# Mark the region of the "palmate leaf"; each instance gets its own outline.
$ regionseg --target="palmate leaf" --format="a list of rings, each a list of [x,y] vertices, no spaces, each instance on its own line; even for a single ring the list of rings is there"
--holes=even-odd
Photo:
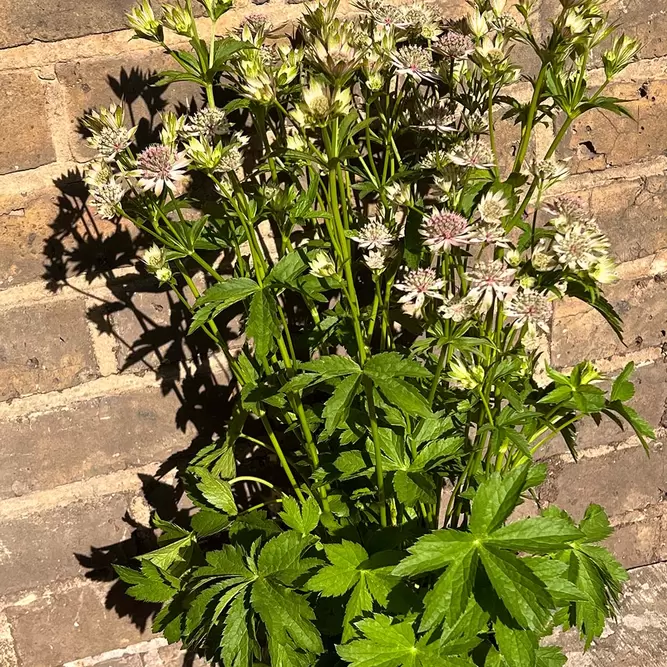
[[[238,278],[233,278],[217,283],[209,288],[199,297],[195,303],[196,307],[211,303],[221,304],[226,308],[246,298],[259,290],[259,286],[254,280],[247,278],[240,277]]]
[[[315,373],[318,377],[318,381],[323,381],[350,375],[356,375],[361,373],[361,369],[357,363],[349,357],[334,355],[319,357],[318,359],[300,364],[299,368],[310,373]]]
[[[193,466],[188,469],[195,474],[200,480],[196,485],[204,498],[209,503],[215,508],[220,510],[230,515],[235,515],[237,512],[236,503],[229,483],[215,476],[205,468],[198,466]]]
[[[347,420],[352,403],[360,384],[360,375],[350,375],[339,383],[330,398],[326,402],[322,415],[325,420],[325,429],[326,433],[331,434],[344,422]]]
[[[436,493],[437,491],[435,482],[430,474],[420,471],[413,471],[399,470],[395,472],[393,479],[393,486],[399,501],[408,507],[412,507],[421,502],[428,503],[435,503],[437,500]]]
[[[501,654],[508,667],[536,667],[538,643],[538,638],[535,633],[519,628],[511,628],[499,621],[494,624],[495,636]]]
[[[537,554],[542,553],[548,553],[568,548],[572,542],[583,538],[584,534],[569,520],[546,517],[533,517],[514,522],[495,531],[485,540],[485,544],[492,545],[511,550]]]
[[[364,366],[364,373],[372,378],[395,378],[416,377],[414,378],[429,377],[432,375],[420,362],[407,358],[397,352],[385,352],[373,356],[368,360]]]
[[[164,602],[172,598],[177,592],[180,587],[179,579],[173,577],[149,560],[144,560],[141,565],[141,569],[137,570],[119,565],[114,565],[114,569],[122,581],[130,585],[127,591],[135,599],[146,602]]]
[[[368,553],[361,545],[344,539],[341,544],[328,544],[324,546],[327,557],[331,564],[323,567],[308,581],[307,587],[310,591],[315,591],[326,597],[335,597],[343,595],[359,582],[361,575],[359,566],[368,559]]]
[[[610,402],[619,401],[624,402],[629,400],[634,397],[635,391],[634,384],[628,380],[634,370],[634,362],[631,362],[626,365],[621,373],[614,380],[610,394]]]
[[[567,662],[567,658],[559,647],[553,647],[538,647],[536,654],[536,667],[563,667]]]
[[[433,414],[427,400],[419,391],[416,387],[401,379],[382,376],[371,376],[374,383],[380,391],[387,402],[403,410],[408,414],[412,416],[417,416],[425,418],[432,418]]]
[[[421,574],[435,570],[441,569],[453,561],[458,559],[469,550],[474,539],[470,533],[447,529],[433,532],[418,539],[416,543],[407,549],[411,555],[401,561],[393,571],[396,576],[405,576]]]
[[[229,606],[229,609],[225,618],[222,642],[222,658],[225,667],[250,667],[252,658],[254,640],[250,633],[252,626],[250,606],[248,593],[244,591],[235,597]]]
[[[319,523],[320,511],[318,503],[312,496],[307,498],[305,502],[301,504],[294,498],[290,496],[284,496],[283,501],[283,511],[279,513],[284,523],[297,532],[305,536],[315,530]]]
[[[374,617],[358,621],[356,625],[363,637],[337,647],[338,655],[354,667],[472,667],[472,663],[465,659],[443,655],[437,642],[429,643],[425,638],[417,639],[412,624],[408,621],[393,623],[390,617],[377,613]]]

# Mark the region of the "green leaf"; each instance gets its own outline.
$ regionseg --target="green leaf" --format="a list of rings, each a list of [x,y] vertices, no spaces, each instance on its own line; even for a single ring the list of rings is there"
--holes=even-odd
[[[307,586],[309,590],[316,591],[327,597],[336,597],[344,594],[359,582],[360,576],[359,566],[369,557],[366,551],[361,545],[345,540],[340,544],[325,544],[325,551],[331,564],[323,567],[309,580]]]
[[[403,410],[410,415],[426,418],[432,418],[433,414],[426,398],[412,385],[400,379],[376,376],[372,376],[373,382],[382,393],[385,399],[391,404]]]
[[[579,525],[580,530],[585,536],[587,541],[594,542],[598,542],[604,540],[613,533],[613,529],[610,524],[607,514],[601,506],[596,504],[590,504],[587,508],[584,517]]]
[[[495,636],[502,656],[509,667],[536,667],[536,653],[538,646],[538,639],[535,633],[522,629],[508,627],[499,620],[494,624]]]
[[[628,380],[634,370],[634,362],[629,362],[624,368],[614,381],[612,387],[610,395],[610,401],[620,401],[624,402],[631,399],[634,395],[635,391],[634,384]]]
[[[215,510],[205,508],[200,510],[191,517],[191,525],[192,529],[198,536],[203,537],[209,536],[220,532],[226,528],[229,524],[229,517],[225,514],[219,512]]]
[[[480,555],[484,569],[496,593],[512,616],[525,629],[540,630],[545,626],[551,616],[550,610],[553,606],[553,602],[544,584],[521,559],[510,553],[491,546],[485,546],[480,549]]]
[[[470,533],[447,529],[435,531],[420,538],[408,550],[411,555],[401,561],[393,570],[393,574],[397,576],[407,576],[424,573],[443,568],[453,561],[458,559],[468,551],[474,538]]]
[[[200,482],[195,484],[206,500],[214,507],[230,515],[237,515],[237,510],[236,504],[230,484],[226,481],[216,477],[205,468],[196,466],[189,469],[200,478]]]
[[[584,538],[584,534],[569,521],[562,519],[543,517],[532,517],[511,523],[495,531],[485,540],[485,544],[497,546],[506,549],[531,553],[548,553],[567,549],[571,542]]]
[[[239,576],[249,578],[253,576],[247,566],[244,554],[240,548],[229,545],[223,545],[220,550],[209,551],[206,555],[206,561],[208,565],[198,569],[197,576]]]
[[[118,565],[114,565],[115,570],[121,580],[130,585],[127,591],[129,595],[138,600],[146,602],[164,602],[172,598],[178,590],[178,579],[170,576],[148,560],[144,560],[141,565],[141,571]]]
[[[306,499],[304,503],[300,505],[296,499],[290,496],[283,496],[283,511],[279,513],[284,523],[294,530],[305,536],[313,531],[319,523],[320,511],[318,503],[312,496]]]
[[[398,470],[394,475],[393,480],[393,484],[398,500],[408,507],[412,507],[421,502],[428,503],[435,503],[437,500],[435,483],[431,476],[423,472],[414,472],[402,470]]]
[[[320,635],[316,627],[313,623],[315,616],[309,604],[304,596],[277,583],[268,578],[260,578],[252,585],[251,601],[253,607],[260,617],[273,641],[294,645],[311,654],[318,654],[324,651]]]
[[[446,619],[455,620],[463,613],[466,608],[472,592],[479,557],[478,551],[472,544],[455,561],[451,563],[445,572],[428,592],[424,599],[424,612],[421,623],[420,630],[427,631],[440,624]]]
[[[524,488],[530,464],[527,464],[514,470],[503,478],[498,473],[494,473],[488,479],[481,483],[475,495],[472,505],[470,524],[470,529],[473,534],[483,536],[497,529],[510,515],[517,505],[520,495]]]
[[[193,535],[188,536],[170,543],[146,554],[139,555],[137,558],[142,561],[149,561],[154,565],[165,571],[175,563],[184,561],[188,552],[192,546],[193,542]]]
[[[251,626],[250,611],[247,596],[244,594],[236,596],[229,607],[225,620],[222,641],[222,658],[225,667],[251,667],[253,656],[253,642],[250,633]]]
[[[331,396],[326,402],[322,415],[326,421],[325,426],[326,432],[331,434],[343,423],[347,420],[352,402],[357,391],[360,381],[360,375],[352,375],[347,377],[339,383]]]
[[[266,288],[255,293],[251,302],[246,330],[246,334],[253,339],[255,356],[260,359],[266,358],[273,349],[273,341],[281,334],[276,310],[277,304],[274,297]]]
[[[308,266],[308,260],[304,250],[295,250],[284,255],[273,268],[268,275],[266,279],[266,283],[277,283],[290,286],[296,286],[295,281],[305,270]]]
[[[563,667],[567,662],[567,658],[559,647],[551,646],[547,647],[538,647],[536,654],[536,667]]]
[[[368,588],[366,578],[361,577],[351,594],[345,609],[342,638],[342,642],[347,642],[356,635],[356,629],[352,622],[360,619],[368,612],[372,612],[373,608],[373,599]]]
[[[385,352],[373,356],[368,360],[364,366],[364,373],[368,375],[372,378],[376,377],[381,378],[430,377],[431,373],[420,362],[407,358],[397,352]]]
[[[363,637],[337,647],[338,655],[355,667],[472,667],[472,663],[464,659],[447,657],[442,655],[436,643],[429,643],[423,639],[417,640],[411,623],[407,621],[392,624],[392,619],[382,614],[378,614],[371,618],[363,619],[356,624]]]
[[[457,457],[464,442],[463,437],[453,437],[435,440],[426,444],[418,453],[417,457],[413,461],[410,468],[416,470],[425,469],[429,469],[440,464],[449,459]]]
[[[233,278],[217,283],[206,290],[197,300],[195,304],[196,307],[211,303],[221,304],[225,308],[245,299],[259,290],[259,285],[252,279],[242,278]]]
[[[228,37],[223,38],[225,39],[217,40],[215,44],[213,65],[210,71],[216,72],[221,70],[230,58],[241,50],[255,48],[254,46],[243,41]],[[228,7],[225,3],[216,4],[215,2],[211,5],[217,8],[214,16],[209,18],[217,20]]]
[[[294,531],[287,531],[271,539],[263,548],[260,553],[258,560],[258,567],[262,576],[266,576],[288,570],[293,569],[301,558],[303,552],[310,544],[311,540]]]
[[[300,364],[299,368],[309,372],[316,373],[319,377],[320,381],[357,374],[361,373],[361,369],[357,363],[349,357],[334,355],[317,358],[316,360]]]

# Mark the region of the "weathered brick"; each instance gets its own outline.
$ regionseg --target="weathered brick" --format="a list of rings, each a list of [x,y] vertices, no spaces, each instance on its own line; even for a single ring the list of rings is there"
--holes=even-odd
[[[625,568],[633,568],[654,563],[662,560],[665,546],[662,531],[663,518],[658,515],[635,522],[617,527],[609,538],[605,540],[605,544]]]
[[[97,363],[94,355],[90,333],[86,322],[84,301],[74,300],[11,308],[0,313],[0,401],[26,394],[62,389],[89,380],[97,375]]]
[[[20,667],[55,667],[76,659],[99,654],[150,639],[150,632],[134,625],[128,607],[122,616],[107,604],[109,584],[98,584],[85,586],[46,596],[31,604],[7,608],[7,612],[16,646]],[[118,663],[110,662],[115,667]]]
[[[618,450],[602,456],[581,459],[578,463],[567,463],[553,462],[548,478],[540,493],[541,500],[550,502],[573,513],[575,517],[581,517],[589,503],[598,503],[612,516],[617,516],[630,511],[644,508],[660,501],[667,481],[665,467],[665,455],[661,444],[656,443],[651,448],[650,458],[641,447]]]
[[[143,667],[142,657],[138,654],[134,654],[132,655],[127,655],[102,661],[102,662],[95,663],[95,667]]]
[[[130,11],[135,4],[134,0],[93,0],[83,3],[76,0],[58,0],[46,4],[40,0],[0,0],[0,15],[4,17],[0,27],[0,48],[4,48],[28,43],[34,40],[43,41],[53,41],[90,34],[108,32],[126,27],[126,12]]]
[[[0,117],[3,121],[0,125],[0,174],[34,168],[55,161],[55,155],[48,125],[44,87],[33,71],[0,73],[0,89],[4,93],[0,97]],[[2,0],[0,0],[0,16],[4,16],[1,7]]]
[[[181,649],[179,644],[172,644],[172,645],[161,647],[155,651],[151,651],[143,655],[143,667],[182,667],[186,665],[189,667],[206,667],[209,663],[202,659],[195,656],[190,652],[187,652]]]
[[[174,68],[173,60],[167,55],[157,51],[127,54],[106,59],[93,59],[60,64],[56,68],[56,76],[65,88],[70,122],[70,143],[75,159],[89,160],[95,153],[86,143],[80,132],[82,117],[93,108],[122,102],[128,112],[126,120],[138,124],[137,142],[145,146],[155,135],[155,127],[159,124],[158,113],[180,105],[181,112],[188,100],[199,101],[201,97],[200,88],[190,84],[177,83],[166,88],[154,86],[159,71]]]
[[[664,120],[667,109],[667,80],[657,80],[645,82],[612,83],[606,90],[607,94],[625,100],[624,105],[632,114],[633,118],[621,117],[610,112],[596,110],[586,113],[573,123],[558,151],[561,157],[572,157],[569,167],[575,173],[603,170],[609,167],[620,166],[662,155],[667,152],[664,141]]]
[[[584,359],[601,359],[635,350],[662,345],[667,339],[667,283],[663,274],[654,276],[640,279],[623,280],[606,288],[605,294],[623,319],[625,344],[619,340],[601,315],[592,309],[572,312],[568,301],[555,305],[554,328],[552,348],[552,362],[559,366],[570,366]]]
[[[51,189],[28,194],[0,195],[0,233],[4,241],[0,245],[0,289],[42,279],[55,286],[66,278],[82,274],[91,279],[111,269],[128,264],[134,256],[136,249],[134,228],[100,219],[86,203],[89,194],[81,182],[61,183],[59,189]]]
[[[558,635],[549,641],[565,647],[568,657],[567,667],[663,667],[667,653],[667,564],[660,563],[630,571],[630,580],[624,587],[620,608],[620,617],[618,622],[610,621],[603,637],[595,642],[594,647],[584,654],[582,644],[574,632]]]
[[[667,229],[663,223],[667,208],[667,178],[662,175],[627,181],[614,181],[583,191],[572,193],[584,203],[591,214],[595,216],[601,227],[610,240],[612,253],[619,262],[628,261],[654,253],[658,250],[667,247]]]
[[[91,556],[91,548],[105,548],[110,545],[109,561],[114,555],[123,561],[135,555],[136,549],[134,542],[130,539],[133,528],[129,523],[123,520],[132,499],[132,495],[119,493],[48,509],[12,518],[3,517],[0,527],[0,541],[3,565],[0,569],[0,595],[31,589],[89,573],[91,565],[100,565]]]
[[[116,395],[94,398],[16,421],[0,422],[0,498],[22,495],[86,479],[90,477],[162,461],[179,450],[186,449],[195,435],[195,430],[189,426],[184,432],[175,425],[176,414],[184,407],[173,392],[165,396],[159,387],[129,391]]]

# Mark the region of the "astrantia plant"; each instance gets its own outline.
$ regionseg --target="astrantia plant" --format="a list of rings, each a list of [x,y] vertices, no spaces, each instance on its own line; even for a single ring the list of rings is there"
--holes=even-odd
[[[86,176],[100,216],[128,218],[156,242],[144,255],[145,266],[192,312],[191,331],[203,330],[225,354],[237,390],[230,419],[220,425],[221,439],[197,453],[183,477],[193,509],[189,526],[154,519],[161,547],[139,558],[140,568],[117,568],[134,598],[163,604],[154,628],[224,667],[344,665],[359,667],[555,667],[566,662],[559,648],[540,644],[556,627],[577,628],[588,647],[615,611],[625,571],[599,543],[612,533],[604,510],[594,504],[577,521],[553,505],[520,520],[515,511],[545,479],[545,465],[533,462],[541,447],[560,435],[576,457],[576,423],[584,417],[628,423],[643,443],[652,430],[625,402],[632,397],[631,364],[603,391],[601,374],[586,360],[567,372],[550,367],[544,353],[553,302],[568,295],[596,307],[620,336],[620,320],[600,289],[616,277],[607,239],[579,202],[553,195],[551,188],[568,175],[553,155],[574,119],[592,108],[627,113],[604,89],[636,54],[637,44],[625,36],[614,40],[601,7],[588,0],[565,0],[546,37],[533,34],[532,0],[521,0],[506,12],[504,0],[475,0],[468,20],[450,24],[430,5],[362,0],[349,18],[336,17],[337,3],[308,7],[290,37],[280,37],[262,17],[249,17],[233,36],[215,37],[215,22],[230,6],[221,0],[201,0],[213,25],[210,38],[200,37],[189,0],[155,17],[147,1],[130,16],[137,36],[161,44],[177,64],[161,80],[194,82],[204,89],[202,107],[185,116],[164,113],[158,144],[138,147],[119,107],[94,113],[86,122],[99,155]],[[532,50],[541,64],[533,77],[523,76],[510,57],[514,46]],[[519,138],[511,167],[495,132],[500,122],[515,124]],[[535,125],[554,121],[558,133],[544,155],[532,154]],[[612,45],[602,56],[604,82],[589,89],[586,68],[601,43]],[[231,351],[224,333],[232,319],[241,321],[243,342]],[[165,28],[188,39],[188,51],[165,46]],[[510,94],[512,83],[529,89],[526,104]]]

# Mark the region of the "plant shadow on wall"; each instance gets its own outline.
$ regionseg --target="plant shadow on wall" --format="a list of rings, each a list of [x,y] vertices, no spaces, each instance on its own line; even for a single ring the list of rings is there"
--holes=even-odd
[[[154,375],[159,381],[162,394],[176,396],[180,406],[174,416],[174,428],[183,432],[194,432],[189,448],[174,453],[162,462],[155,477],[140,475],[144,504],[165,520],[180,522],[186,519],[188,512],[180,502],[184,492],[177,475],[199,450],[213,441],[228,418],[230,391],[225,369],[210,355],[214,345],[200,332],[187,336],[190,314],[168,288],[159,285],[153,276],[147,273],[137,254],[150,243],[145,234],[121,223],[100,219],[90,207],[88,186],[83,182],[83,171],[75,170],[62,175],[55,183],[59,191],[57,216],[50,225],[51,232],[44,245],[44,281],[54,293],[64,288],[78,290],[88,301],[87,316],[99,334],[112,338],[118,372]],[[123,519],[132,530],[131,536],[120,543],[92,546],[89,554],[74,554],[92,580],[115,581],[107,596],[107,607],[126,617],[142,630],[146,629],[159,606],[132,600],[125,592],[127,585],[119,581],[112,565],[127,564],[137,555],[154,549],[157,544],[147,516],[138,516],[142,512],[128,512]],[[158,115],[166,108],[165,86],[155,86],[157,73],[123,69],[117,78],[109,77],[108,85],[137,127],[136,140],[143,146],[155,140]],[[134,108],[144,106],[149,114],[136,118]],[[81,122],[79,130],[84,137],[88,133]],[[103,296],[99,296],[99,285],[106,287]],[[236,334],[231,330],[224,333],[232,339]],[[193,656],[187,656],[185,664],[191,664]],[[85,287],[94,282],[96,290]]]

